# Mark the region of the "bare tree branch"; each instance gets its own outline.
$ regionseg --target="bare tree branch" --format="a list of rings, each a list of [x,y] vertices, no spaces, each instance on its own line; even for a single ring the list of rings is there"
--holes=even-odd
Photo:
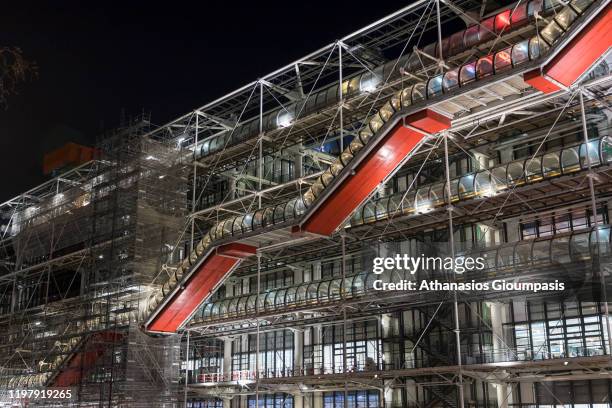
[[[28,60],[24,57],[21,49],[17,47],[0,47],[0,106],[7,107],[7,98],[11,95],[17,94],[19,85],[30,80],[37,78],[38,74],[38,68],[35,62]]]

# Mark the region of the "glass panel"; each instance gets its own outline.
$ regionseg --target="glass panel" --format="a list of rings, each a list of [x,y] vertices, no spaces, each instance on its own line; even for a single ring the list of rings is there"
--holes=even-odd
[[[218,303],[214,303],[212,304],[211,317],[214,318],[219,317],[219,314],[220,308]]]
[[[518,161],[516,162],[512,162],[508,164],[507,169],[507,177],[508,181],[514,184],[519,184],[524,182],[523,175],[523,161]]]
[[[481,21],[480,26],[480,39],[481,41],[485,41],[491,39],[495,37],[494,30],[494,26],[495,16],[493,16]]]
[[[599,151],[599,145],[600,141],[596,139],[588,141],[588,149],[585,144],[580,144],[580,163],[582,168],[588,168],[587,154],[587,150],[588,150],[588,154],[590,161],[591,166],[595,166],[600,164]]]
[[[476,70],[475,66],[476,64],[475,62],[471,62],[462,66],[460,70],[460,83],[462,86],[475,80],[475,74]]]
[[[208,317],[210,317],[212,312],[212,303],[208,303],[210,304],[206,304],[203,308],[202,316],[205,318]]]
[[[288,203],[284,203],[277,205],[274,210],[274,223],[276,224],[281,223],[284,221],[284,217],[285,207]]]
[[[512,63],[516,66],[529,60],[529,40],[525,40],[515,44],[512,48]]]
[[[450,182],[450,187],[451,201],[455,201],[459,199],[458,189],[459,179],[452,179]],[[447,189],[445,189],[445,196],[447,193]]]
[[[386,197],[375,201],[376,209],[376,219],[379,220],[386,218],[388,214],[387,208],[389,199],[390,198]]]
[[[384,125],[384,122],[377,113],[369,119],[369,126],[372,132],[375,133]]]
[[[354,293],[355,294],[359,294],[365,291],[365,288],[364,275],[356,275],[353,281]]]
[[[363,220],[363,207],[359,207],[353,214],[350,221],[351,226],[353,226],[362,225],[364,221]]]
[[[495,30],[498,34],[499,33],[505,30],[509,27],[510,23],[510,18],[511,10],[509,9],[498,14],[495,18]]]
[[[520,22],[526,21],[528,12],[527,8],[528,6],[527,2],[523,2],[523,3],[518,5],[514,10],[512,13],[511,17],[511,21],[512,25],[514,25]]]
[[[285,304],[285,296],[287,292],[287,289],[280,289],[277,294],[275,298],[275,305],[278,306],[284,306]]]
[[[442,83],[443,81],[442,76],[437,76],[433,78],[432,78],[428,81],[427,90],[427,97],[430,98],[437,96],[442,94]]]
[[[564,7],[560,12],[555,15],[555,20],[563,29],[567,30],[577,16],[575,12],[569,7]]]
[[[257,297],[257,301],[259,310],[264,310],[265,303],[264,303],[266,295],[268,295],[265,293],[263,293],[258,296]]]
[[[242,230],[245,232],[251,231],[252,230],[252,226],[253,214],[251,213],[249,213],[245,215],[243,221],[243,226]]]
[[[450,36],[449,44],[450,46],[450,52],[451,54],[455,54],[460,51],[464,48],[463,45],[464,31],[460,31],[455,33]]]
[[[433,206],[438,206],[444,204],[445,200],[445,183],[438,183],[431,186],[429,194],[430,204]]]
[[[336,279],[332,281],[331,281],[329,289],[329,296],[331,300],[335,300],[340,298],[340,289],[342,280],[340,279]]]
[[[524,266],[528,265],[531,261],[531,251],[532,241],[522,242],[518,243],[515,247],[515,266]]]
[[[443,82],[443,86],[445,91],[448,91],[457,88],[459,85],[459,73],[458,69],[454,69],[450,71],[449,71],[444,75]]]
[[[274,224],[273,220],[274,212],[274,207],[269,207],[264,210],[263,217],[263,221],[262,226],[265,227]]]
[[[610,138],[606,137],[604,137],[601,141],[600,149],[601,151],[601,155],[604,162],[607,163],[612,162],[612,144]]]
[[[296,299],[296,294],[298,287],[299,286],[295,286],[287,289],[287,291],[285,299],[286,304],[291,304],[295,303]]]
[[[289,220],[294,218],[294,209],[296,201],[295,199],[288,202],[285,208],[285,215],[284,213],[285,220]]]
[[[476,44],[480,41],[480,30],[478,25],[474,25],[469,27],[465,30],[464,39],[464,47],[469,48]]]
[[[497,258],[497,267],[512,267],[514,264],[514,247],[511,245],[505,245],[507,246],[500,247],[498,251]]]
[[[459,195],[461,199],[466,199],[470,198],[474,196],[474,178],[475,178],[474,174],[469,174],[462,176],[459,182]]]
[[[234,297],[230,302],[228,309],[228,313],[232,315],[236,315],[238,312],[238,303],[240,299],[239,297]]]
[[[244,296],[239,298],[238,307],[238,313],[246,313],[247,311],[247,307],[248,297],[247,297]]]
[[[276,291],[271,291],[265,295],[264,308],[265,310],[270,311],[274,309],[274,305],[275,305],[274,299],[277,293]]]
[[[363,213],[364,221],[365,223],[374,222],[376,219],[376,206],[374,202],[370,201],[364,205]]]
[[[416,211],[419,213],[423,213],[431,211],[432,207],[432,203],[429,199],[429,187],[422,187],[424,188],[419,188],[416,194]]]
[[[550,252],[551,240],[545,239],[547,240],[539,240],[534,242],[533,249],[533,262],[535,263],[539,262],[546,263],[550,262]]]
[[[407,107],[411,105],[412,103],[412,87],[407,87],[402,90],[401,97],[401,103],[403,107]]]
[[[476,67],[477,76],[479,79],[493,74],[493,56],[489,55],[479,59],[477,62]]]
[[[539,40],[539,39],[536,35],[529,40],[529,51],[530,59],[533,60],[538,58],[538,57],[546,52],[548,48],[548,45],[544,42]]]
[[[528,14],[530,17],[534,16],[535,12],[541,12],[543,7],[543,0],[533,0],[528,3]]]
[[[485,259],[485,263],[487,270],[491,271],[495,270],[497,266],[496,263],[497,249],[493,249],[483,253],[483,258]]]
[[[563,32],[562,28],[553,20],[545,27],[541,31],[541,36],[547,43],[551,45],[560,37]]]
[[[307,293],[307,297],[308,301],[315,301],[316,303],[318,296],[318,288],[319,284],[318,282],[316,283],[312,283],[308,286]]]
[[[366,289],[367,290],[371,290],[373,287],[375,281],[380,279],[379,276],[381,275],[377,275],[371,272],[366,275],[365,285]]]
[[[412,192],[408,192],[410,193],[407,193],[402,202],[402,212],[405,214],[413,214],[416,210],[416,193]]]
[[[556,176],[561,174],[561,169],[559,155],[560,157],[560,152],[554,152],[552,153],[548,153],[543,156],[542,161],[543,175],[546,177],[551,177]]]
[[[593,3],[593,0],[574,0],[570,2],[570,3],[573,8],[580,13],[581,13],[588,7]]]
[[[294,211],[295,216],[297,216],[301,215],[305,212],[306,208],[306,207],[302,198],[301,197],[296,200]]]
[[[500,167],[496,167],[491,170],[491,180],[495,187],[496,192],[507,188],[506,167],[502,166]]]
[[[344,285],[343,292],[344,297],[349,297],[353,295],[353,284],[352,286],[353,277],[346,277],[344,281]]]
[[[425,91],[425,84],[420,82],[414,85],[412,93],[412,103],[416,103],[425,99],[426,96]]]
[[[319,284],[318,291],[318,297],[319,301],[324,301],[328,300],[329,296],[329,287],[330,281],[324,281]]]
[[[573,172],[580,170],[578,150],[577,146],[564,149],[561,154],[561,165],[563,173],[565,174]]]
[[[400,215],[401,207],[401,201],[402,195],[400,194],[396,194],[392,196],[391,196],[389,200],[388,207],[388,217],[391,217]]]
[[[594,227],[590,237],[591,243],[591,251],[594,255],[599,250],[599,256],[610,255],[610,226],[598,226],[597,231]],[[599,248],[597,244],[599,241]]]
[[[222,222],[217,223],[214,228],[214,239],[220,239],[223,235],[223,227],[224,221],[220,221]]]
[[[262,227],[263,219],[263,213],[264,211],[265,210],[261,209],[256,211],[253,217],[252,227],[253,229],[254,230]]]
[[[208,154],[209,153],[210,145],[210,140],[211,139],[207,140],[201,145],[200,152],[201,156],[204,156]]]
[[[238,235],[242,234],[242,228],[244,216],[239,216],[235,218],[234,221],[232,228],[233,235]]]
[[[296,301],[297,303],[301,303],[305,301],[307,292],[308,284],[303,284],[299,286],[297,291],[296,294]]]
[[[571,238],[571,256],[573,260],[582,260],[590,258],[589,243],[589,232],[583,232],[581,233],[574,233]]]
[[[570,260],[570,244],[569,246],[570,237],[566,236],[564,237],[556,237],[552,240],[551,247],[551,258],[560,263],[568,263]]]
[[[482,197],[492,197],[496,193],[494,184],[491,181],[490,175],[489,171],[482,171],[477,173],[475,179],[475,190],[478,195]]]
[[[528,181],[532,182],[537,181],[542,179],[541,157],[537,157],[531,158],[526,160],[525,170],[526,176]]]

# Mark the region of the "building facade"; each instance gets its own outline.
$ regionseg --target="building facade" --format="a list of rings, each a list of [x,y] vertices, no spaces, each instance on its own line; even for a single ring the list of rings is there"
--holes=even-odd
[[[607,299],[610,277],[612,194],[610,112],[612,12],[608,1],[518,2],[496,9],[474,1],[419,1],[225,96],[158,128],[143,116],[99,141],[100,156],[2,204],[2,270],[0,276],[0,365],[1,403],[49,406],[241,408],[254,407],[543,407],[602,408],[610,406],[611,324]],[[69,399],[15,398],[15,390],[71,390]],[[407,267],[406,259],[452,259],[455,267]],[[480,260],[479,268],[468,268],[470,258]]]

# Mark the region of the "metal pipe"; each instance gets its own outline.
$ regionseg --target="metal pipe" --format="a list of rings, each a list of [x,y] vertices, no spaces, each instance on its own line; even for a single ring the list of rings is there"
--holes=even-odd
[[[453,212],[451,188],[450,187],[450,171],[448,151],[448,134],[446,131],[443,136],[444,140],[444,146],[445,168],[448,209],[449,246],[451,259],[455,259],[454,242]],[[463,382],[461,352],[461,344],[457,292],[455,289],[453,293],[454,319],[456,348],[458,372],[457,376],[458,380],[457,382],[458,390],[459,407],[464,408]],[[455,279],[455,272],[451,271],[454,281]]]
[[[196,190],[197,182],[196,184],[197,172],[197,165],[196,151],[194,148],[193,153],[193,172],[192,195],[192,205],[191,212],[194,212],[196,208]],[[191,222],[191,227],[190,248],[192,252],[194,248],[195,222],[195,218],[192,217]],[[196,110],[196,117],[195,142],[196,147],[198,142],[199,122],[199,114]]]
[[[257,323],[256,336],[256,362],[255,360],[256,368],[255,378],[256,380],[255,388],[256,402],[256,407],[259,407],[259,396],[260,374],[260,321],[259,316],[260,312],[259,305],[259,298],[261,290],[261,252],[257,251],[257,295],[255,303],[255,307]]]
[[[262,209],[262,203],[261,192],[262,188],[263,168],[263,83],[264,82],[260,81],[260,90],[259,113],[259,127],[258,166],[258,209]]]
[[[439,52],[438,61],[441,67],[444,63],[444,60],[442,42],[441,24],[440,9],[440,0],[436,0],[436,4],[437,24],[438,44]]]
[[[339,68],[339,120],[340,142],[340,152],[344,151],[344,143],[343,116],[343,105],[344,101],[343,88],[343,73],[342,50],[342,43],[338,41]]]
[[[185,374],[184,395],[184,407],[187,407],[187,398],[188,380],[189,362],[189,358],[190,336],[190,332],[191,331],[187,330],[186,354],[186,363]]]
[[[343,362],[344,384],[344,408],[348,408],[348,393],[347,348],[347,320],[346,305],[343,305]],[[341,234],[341,252],[342,250],[341,267],[342,279],[341,296],[344,300],[345,296],[346,280],[346,238],[345,234]]]

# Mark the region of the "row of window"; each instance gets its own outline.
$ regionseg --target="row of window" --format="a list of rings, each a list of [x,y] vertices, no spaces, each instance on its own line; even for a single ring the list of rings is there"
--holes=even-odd
[[[344,298],[362,295],[373,289],[375,281],[380,280],[384,282],[397,282],[403,279],[413,280],[414,276],[404,270],[378,275],[371,272],[347,276],[344,281],[341,277],[333,279],[311,282],[252,295],[236,297],[204,305],[196,320],[209,320],[254,313],[257,309],[261,312],[277,310],[279,308],[337,301]],[[477,273],[498,274],[509,268],[519,268],[533,266],[543,266],[551,264],[564,264],[589,259],[598,250],[600,255],[612,254],[610,226],[601,226],[597,229],[590,229],[564,234],[500,245],[492,248],[473,250],[463,255],[475,258],[482,257],[485,261],[485,269]]]
[[[520,224],[521,238],[523,240],[533,238],[545,237],[590,227],[594,225],[595,220],[591,213],[590,209],[582,209],[555,214],[528,222]],[[606,205],[602,205],[597,210],[597,225],[603,225],[608,224],[608,211]]]
[[[490,197],[509,189],[551,178],[569,174],[586,169],[589,164],[593,167],[612,162],[612,139],[605,137],[589,141],[588,146],[584,143],[565,148],[526,159],[517,160],[488,169],[466,174],[450,181],[451,201]],[[423,186],[412,192],[404,192],[370,201],[356,211],[350,221],[352,226],[386,219],[391,216],[405,215],[425,213],[447,203],[447,190],[445,181]]]

